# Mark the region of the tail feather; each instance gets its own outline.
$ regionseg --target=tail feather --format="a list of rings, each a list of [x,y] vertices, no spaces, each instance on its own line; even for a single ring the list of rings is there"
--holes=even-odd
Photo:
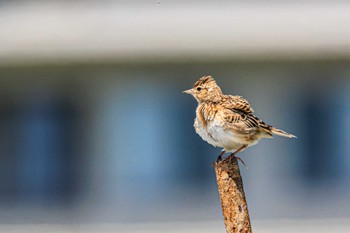
[[[282,130],[272,127],[271,129],[271,133],[276,135],[290,138],[296,138],[296,136],[288,133]]]

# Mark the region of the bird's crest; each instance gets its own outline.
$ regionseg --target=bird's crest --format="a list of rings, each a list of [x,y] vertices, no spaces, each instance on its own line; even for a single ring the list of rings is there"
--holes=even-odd
[[[204,84],[208,84],[212,83],[216,85],[216,82],[212,76],[204,76],[200,78],[194,85],[194,87],[196,87]]]

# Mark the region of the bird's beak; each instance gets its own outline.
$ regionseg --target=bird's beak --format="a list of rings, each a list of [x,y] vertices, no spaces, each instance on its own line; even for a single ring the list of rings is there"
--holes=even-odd
[[[183,91],[183,93],[187,94],[191,94],[192,96],[193,92],[192,89],[187,90]]]

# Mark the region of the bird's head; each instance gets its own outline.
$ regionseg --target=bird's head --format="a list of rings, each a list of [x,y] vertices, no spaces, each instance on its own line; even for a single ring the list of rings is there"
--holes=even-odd
[[[220,100],[221,98],[222,92],[219,86],[217,85],[215,80],[210,76],[203,76],[194,84],[193,88],[185,91],[182,93],[191,94],[199,103],[207,101],[216,102]]]

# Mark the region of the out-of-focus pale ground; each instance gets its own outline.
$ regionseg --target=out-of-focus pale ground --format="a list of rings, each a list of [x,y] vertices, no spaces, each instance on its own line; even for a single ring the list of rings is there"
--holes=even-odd
[[[196,104],[194,98],[182,94],[183,90],[190,88],[200,76],[212,74],[225,93],[241,95],[248,99],[259,117],[271,124],[299,137],[293,140],[282,138],[262,141],[241,154],[248,167],[241,169],[254,232],[350,232],[350,17],[350,4],[346,1],[214,1],[93,1],[34,1],[0,1],[0,232],[225,232],[212,164],[221,149],[210,147],[196,135],[192,126]]]
[[[2,225],[0,230],[3,232],[16,233],[35,232],[42,233],[46,232],[59,233],[77,232],[96,233],[107,233],[111,232],[126,233],[158,233],[162,232],[177,233],[190,233],[201,232],[206,233],[225,232],[224,225],[220,222],[182,222],[160,223],[136,224],[98,224],[92,225],[88,224],[82,225],[42,225],[38,224],[32,225]],[[290,220],[268,221],[256,221],[253,225],[253,231],[261,233],[276,233],[280,232],[287,233],[308,233],[312,232],[325,233],[344,233],[349,232],[349,219],[339,219],[335,220],[304,220],[294,221]]]

